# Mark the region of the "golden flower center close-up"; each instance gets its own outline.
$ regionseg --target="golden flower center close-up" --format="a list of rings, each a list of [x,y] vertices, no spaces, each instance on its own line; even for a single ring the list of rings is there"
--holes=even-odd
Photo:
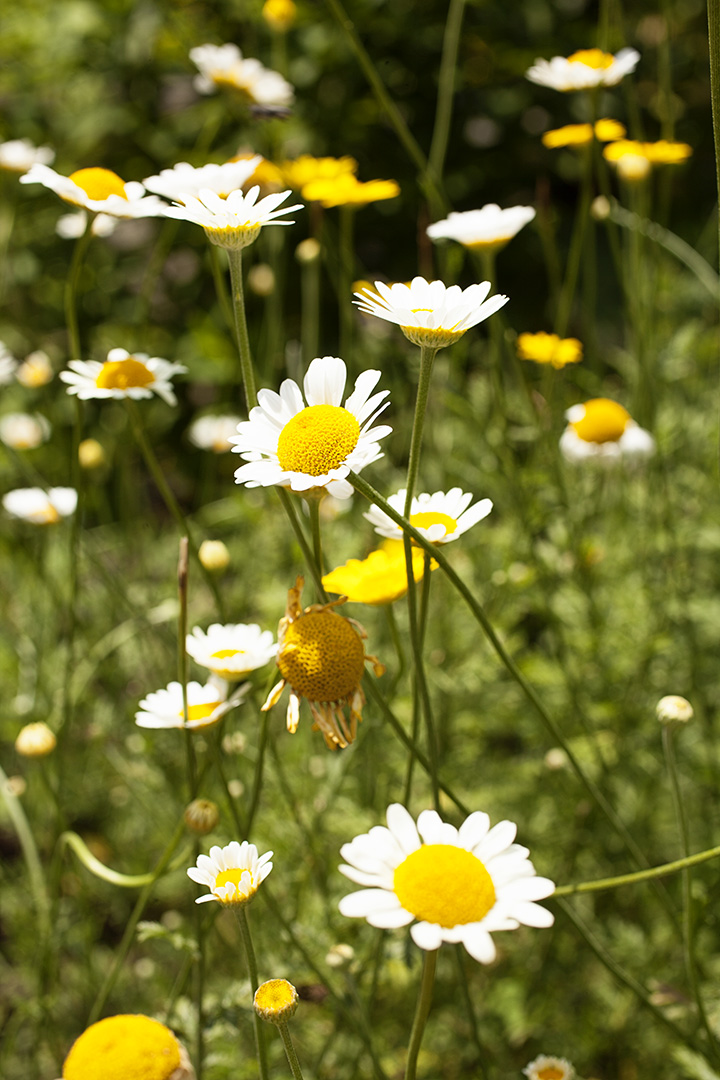
[[[490,875],[481,860],[468,851],[453,845],[437,844],[426,844],[411,854],[395,869],[393,889],[403,908],[419,919],[448,928],[481,921],[496,903],[495,889]]]
[[[434,525],[439,524],[443,525],[445,529],[445,536],[450,535],[455,532],[457,525],[457,520],[442,512],[424,511],[410,515],[410,524],[417,529],[427,529]]]
[[[574,421],[571,425],[579,438],[586,442],[605,443],[619,440],[631,418],[629,413],[620,405],[609,399],[599,398],[590,400],[584,404],[585,414],[580,420]]]
[[[343,407],[323,404],[307,407],[293,417],[285,426],[280,434],[278,442],[278,460],[281,468],[286,471],[301,473],[312,476],[321,476],[340,466],[357,445],[360,435],[360,426],[354,415]]]
[[[113,171],[99,167],[91,167],[75,171],[68,178],[84,191],[88,198],[94,201],[106,200],[110,195],[116,195],[127,200],[124,181]]]
[[[273,979],[262,984],[256,992],[254,1002],[255,1006],[264,1010],[283,1010],[293,1006],[297,1001],[297,991],[286,979]]]
[[[572,63],[576,62],[597,70],[610,68],[614,61],[614,55],[603,52],[600,48],[592,48],[594,49],[580,50],[567,57],[568,61]]]
[[[215,883],[215,889],[230,884],[234,885],[237,891],[234,895],[234,899],[240,898],[241,899],[251,895],[257,889],[257,885],[254,880],[251,871],[245,868],[231,868],[220,872],[217,876]],[[245,881],[242,882],[243,875],[246,875]]]
[[[91,1026],[76,1040],[65,1061],[62,1074],[63,1080],[132,1080],[168,1080],[181,1064],[180,1046],[173,1033],[161,1023],[143,1015],[120,1015],[106,1018]]]
[[[116,389],[125,390],[130,388],[145,387],[155,382],[155,376],[142,362],[131,357],[123,360],[105,362],[95,381],[98,388],[105,389]]]
[[[364,649],[362,639],[348,620],[331,611],[319,611],[301,615],[287,627],[278,660],[278,667],[297,695],[306,697],[310,701],[330,703],[343,700],[355,692],[361,681],[364,669]]]

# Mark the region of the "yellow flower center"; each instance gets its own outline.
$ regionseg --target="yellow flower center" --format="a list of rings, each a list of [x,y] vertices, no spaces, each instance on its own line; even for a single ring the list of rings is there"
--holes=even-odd
[[[111,195],[116,195],[127,200],[124,182],[117,174],[110,170],[98,167],[83,168],[72,173],[68,178],[84,191],[88,198],[94,201],[101,201],[106,199]]]
[[[124,390],[131,388],[148,386],[155,381],[155,377],[145,364],[133,357],[117,361],[106,361],[96,379],[96,387],[104,389],[119,389]]]
[[[219,700],[215,702],[189,705],[187,710],[188,716],[188,721],[196,721],[206,719],[213,713],[220,703]],[[178,714],[181,717],[185,716],[181,710]]]
[[[240,650],[229,648],[225,649],[222,649],[212,653],[210,658],[217,659],[225,659],[236,656],[242,653],[244,654],[245,650]]]
[[[537,1072],[538,1080],[564,1080],[564,1071],[554,1066],[547,1066],[542,1068]]]
[[[104,1019],[92,1025],[76,1040],[65,1061],[62,1074],[63,1080],[126,1080],[131,1077],[135,1080],[167,1080],[181,1064],[180,1048],[177,1040],[171,1031],[158,1021],[142,1015],[119,1015]]]
[[[328,405],[314,405],[304,409],[293,417],[285,426],[280,434],[278,442],[278,458],[280,466],[285,471],[301,473],[312,476],[324,475],[341,465],[356,446],[360,435],[360,426],[355,416],[343,407]]]
[[[255,1007],[260,1009],[276,1011],[284,1009],[295,1004],[297,1000],[297,991],[286,979],[274,979],[266,982],[260,986],[256,992],[254,1000]]]
[[[402,906],[417,918],[446,928],[481,921],[495,904],[496,894],[492,880],[483,863],[469,851],[452,845],[427,843],[406,858],[395,870],[393,889]]]
[[[358,688],[364,669],[364,648],[361,638],[348,620],[331,611],[304,613],[288,626],[278,660],[278,667],[296,694],[316,702],[334,702],[344,700]]]
[[[45,507],[36,514],[35,519],[38,524],[57,524],[60,520],[60,515],[55,507],[48,501]]]
[[[255,889],[255,883],[251,871],[245,868],[231,868],[219,873],[216,879],[215,888],[231,884],[235,885],[238,894],[242,897],[250,895]],[[240,888],[240,884],[243,874],[249,875],[250,879],[250,888],[244,885]]]
[[[582,419],[570,423],[579,438],[586,442],[603,443],[619,440],[631,418],[629,413],[622,406],[611,400],[602,398],[588,400],[584,405],[585,413]]]
[[[448,515],[440,512],[425,511],[410,515],[410,524],[419,529],[428,529],[431,525],[440,524],[445,527],[445,536],[451,535],[457,529],[457,520]]]
[[[614,63],[614,55],[608,54],[597,48],[582,50],[577,51],[567,58],[570,63],[580,63],[588,67],[595,69],[607,69]]]

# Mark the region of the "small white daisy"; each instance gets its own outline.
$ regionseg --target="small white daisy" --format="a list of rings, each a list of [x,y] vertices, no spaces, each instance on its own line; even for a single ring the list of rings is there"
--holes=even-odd
[[[324,487],[337,498],[350,498],[353,489],[345,478],[351,470],[357,471],[383,456],[377,442],[393,430],[384,425],[373,428],[372,424],[386,407],[387,389],[370,396],[382,373],[376,370],[367,370],[356,379],[354,392],[341,405],[346,383],[346,365],[341,358],[325,356],[311,361],[303,383],[305,401],[296,383],[289,379],[282,383],[279,394],[267,389],[259,390],[258,405],[250,411],[250,419],[238,426],[238,435],[233,438],[233,452],[240,453],[247,463],[235,471],[236,482],[249,487],[281,485],[300,493]]]
[[[172,168],[162,170],[159,174],[146,178],[142,183],[147,190],[172,200],[184,201],[183,195],[197,196],[202,190],[210,190],[225,199],[231,192],[241,188],[252,175],[263,159],[260,154],[249,158],[229,161],[223,164],[207,164],[201,167],[194,167],[186,162],[180,162]]]
[[[266,68],[259,60],[252,58],[243,59],[240,49],[233,42],[218,46],[207,44],[190,49],[189,57],[198,68],[200,73],[194,80],[194,86],[199,93],[208,94],[215,92],[219,88],[227,88],[239,92],[252,103],[261,106],[286,108],[292,104],[294,96],[293,86],[279,73]]]
[[[18,367],[17,362],[2,341],[0,343],[0,386],[9,384],[13,379],[16,374]]]
[[[469,329],[489,317],[508,301],[508,297],[500,294],[487,299],[492,284],[488,281],[470,286],[464,290],[456,285],[447,287],[440,281],[427,282],[423,277],[415,277],[409,286],[400,282],[389,286],[381,282],[375,282],[375,292],[366,288],[354,294],[358,299],[354,302],[362,311],[399,325],[405,336],[414,343],[423,346],[442,348],[454,343]]]
[[[187,682],[188,729],[194,730],[207,728],[215,725],[229,712],[243,701],[249,687],[247,683],[238,688],[231,697],[227,697],[227,685],[223,680],[213,677],[204,686],[194,681]],[[141,709],[135,715],[135,722],[139,727],[157,729],[185,728],[184,717],[182,687],[179,682],[173,681],[164,689],[151,693],[139,703]]]
[[[574,1080],[575,1074],[574,1066],[566,1059],[545,1055],[540,1055],[523,1069],[524,1075],[530,1080]]]
[[[254,670],[263,666],[277,656],[277,646],[271,631],[264,631],[256,624],[211,624],[206,632],[197,627],[186,638],[186,651],[201,666],[207,668],[222,679],[236,681]]]
[[[624,48],[615,55],[606,53],[597,48],[579,50],[567,58],[558,56],[548,60],[537,58],[535,64],[527,70],[526,77],[532,82],[565,92],[603,86],[612,86],[617,84],[628,74],[634,71],[641,55],[633,48]]]
[[[491,512],[494,503],[486,497],[470,507],[473,496],[457,487],[446,492],[424,493],[414,497],[411,504],[410,523],[431,543],[444,544],[455,540]],[[402,539],[402,530],[379,507],[373,506],[363,515],[373,526],[376,533],[391,539]],[[406,496],[404,487],[386,501],[399,513],[404,515]]]
[[[264,225],[292,225],[294,221],[277,219],[282,215],[302,208],[303,204],[296,204],[278,210],[279,205],[291,194],[290,190],[267,195],[258,202],[259,186],[255,185],[245,194],[239,190],[232,191],[225,200],[210,189],[202,189],[197,196],[184,193],[177,197],[182,205],[176,204],[165,209],[166,216],[189,221],[202,226],[209,240],[216,245],[231,249],[242,249],[255,241]]]
[[[272,870],[272,851],[259,856],[256,846],[245,841],[241,843],[234,841],[224,847],[212,846],[208,857],[202,854],[197,857],[196,866],[188,869],[186,874],[197,883],[206,886],[212,891],[196,899],[196,904],[216,900],[224,904],[241,905],[251,901],[259,887]]]
[[[609,399],[597,398],[571,407],[565,414],[569,423],[560,440],[560,451],[567,460],[573,462],[596,459],[608,462],[628,458],[643,458],[651,456],[655,450],[655,441],[652,435],[636,423],[624,407]]]
[[[87,225],[87,212],[82,209],[74,213],[63,215],[57,220],[55,227],[57,235],[64,239],[76,239],[84,235]],[[119,219],[103,213],[98,213],[93,219],[91,227],[92,236],[107,237],[113,234],[118,225]]]
[[[241,421],[241,417],[232,415],[205,415],[194,420],[188,428],[188,438],[197,448],[211,450],[217,454],[228,452],[232,449],[230,440],[237,432],[238,425]]]
[[[345,896],[338,905],[343,916],[366,918],[372,927],[397,928],[415,922],[410,931],[415,944],[426,950],[436,950],[443,942],[462,943],[470,955],[480,963],[491,963],[497,955],[490,932],[515,929],[521,926],[550,927],[555,916],[535,902],[550,896],[555,888],[553,881],[537,875],[526,848],[514,843],[516,825],[504,820],[490,829],[490,818],[483,812],[472,813],[458,829],[442,820],[434,810],[422,811],[416,824],[404,806],[393,804],[387,810],[387,827],[376,826],[340,849],[348,865],[340,865],[340,872],[364,889]]]
[[[20,173],[25,173],[35,164],[51,165],[55,157],[55,151],[46,146],[37,147],[27,139],[18,139],[0,143],[0,169]]]
[[[49,422],[41,414],[9,413],[0,418],[0,442],[15,450],[35,449],[49,438],[51,430]]]
[[[53,191],[66,202],[95,213],[102,213],[121,218],[138,218],[164,215],[166,204],[153,195],[147,195],[142,183],[134,182],[125,183],[116,173],[101,167],[85,168],[75,171],[68,178],[43,164],[35,164],[20,179],[20,183],[27,184],[39,183]]]
[[[447,219],[428,225],[426,233],[433,240],[452,239],[471,249],[483,250],[498,249],[504,246],[526,225],[535,218],[536,213],[534,207],[518,206],[502,209],[496,204],[487,204],[480,209],[462,212],[451,212]]]
[[[129,353],[120,347],[109,351],[106,362],[73,360],[69,362],[69,369],[60,373],[60,379],[68,385],[68,394],[76,394],[81,401],[96,398],[112,398],[119,399],[127,397],[135,399],[149,398],[156,392],[167,404],[175,406],[177,402],[170,380],[172,376],[188,371],[185,366],[156,357],[149,357],[143,353]]]
[[[77,493],[75,489],[66,487],[57,487],[46,490],[36,487],[12,490],[3,496],[2,503],[6,512],[12,516],[37,525],[55,524],[75,511],[77,504]]]

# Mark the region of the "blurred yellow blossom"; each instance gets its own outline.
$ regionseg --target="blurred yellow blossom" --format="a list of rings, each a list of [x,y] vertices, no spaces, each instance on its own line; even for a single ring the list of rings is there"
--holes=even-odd
[[[297,6],[293,0],[266,0],[262,9],[262,17],[271,29],[281,33],[286,32],[295,23],[297,16]]]
[[[364,182],[359,181],[350,173],[345,173],[333,179],[316,179],[304,185],[301,192],[303,197],[310,201],[317,201],[327,208],[344,205],[361,206],[372,202],[385,200],[397,197],[400,193],[400,187],[395,180],[375,180]]]
[[[568,364],[580,362],[583,357],[583,347],[580,341],[574,338],[560,339],[558,335],[544,332],[522,333],[517,338],[517,353],[520,358],[542,364],[550,364],[558,370]]]
[[[579,145],[587,145],[595,138],[602,142],[609,142],[616,140],[623,139],[626,134],[626,129],[620,122],[609,118],[604,118],[597,121],[594,125],[590,123],[567,125],[558,129],[549,130],[542,135],[542,144],[549,148],[556,148]]]
[[[48,356],[43,350],[37,350],[30,353],[20,365],[15,373],[18,381],[23,385],[29,388],[36,388],[46,385],[53,378],[53,370]]]
[[[630,175],[625,175],[625,179],[633,179],[647,174],[652,166],[667,164],[681,164],[692,155],[692,148],[685,143],[662,140],[654,142],[643,142],[623,139],[612,143],[604,148],[603,155],[606,159],[617,166],[621,173],[624,166],[626,173],[630,171]],[[646,163],[644,170],[639,164],[634,171],[627,169],[627,158],[633,161],[638,160]]]
[[[45,722],[36,722],[29,724],[22,728],[15,740],[15,748],[18,754],[25,757],[42,757],[51,753],[57,745],[57,738]]]

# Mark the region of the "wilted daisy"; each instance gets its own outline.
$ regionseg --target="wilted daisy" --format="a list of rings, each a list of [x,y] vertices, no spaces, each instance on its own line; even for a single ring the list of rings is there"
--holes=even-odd
[[[373,606],[386,605],[405,595],[408,585],[407,569],[403,544],[393,540],[387,540],[380,548],[371,552],[364,560],[351,559],[322,577],[322,584],[327,592],[344,595],[349,602],[356,602]],[[424,553],[416,546],[412,551],[413,576],[416,583],[422,579],[424,571]],[[432,570],[438,565],[433,562]]]
[[[290,225],[295,223],[289,220],[277,220],[284,214],[302,208],[302,203],[278,209],[288,196],[290,191],[272,193],[257,201],[260,189],[257,185],[250,188],[246,194],[239,190],[232,191],[226,198],[222,198],[210,189],[202,189],[196,197],[188,194],[180,197],[183,205],[175,204],[165,209],[166,216],[189,221],[202,226],[209,240],[215,245],[230,249],[241,249],[250,245],[257,239],[264,225]]]
[[[404,807],[393,803],[387,810],[387,828],[378,825],[340,849],[346,862],[339,871],[364,889],[345,896],[338,906],[344,916],[366,918],[371,926],[394,929],[413,923],[410,932],[415,944],[426,950],[437,950],[443,942],[462,943],[470,955],[480,963],[491,963],[497,955],[490,932],[515,929],[522,925],[547,928],[553,924],[554,916],[535,902],[554,893],[553,881],[537,876],[527,849],[515,843],[516,825],[503,820],[491,829],[488,814],[474,811],[458,829],[442,820],[434,810],[422,811],[416,823]]]
[[[162,216],[166,205],[157,197],[147,194],[142,184],[137,182],[126,182],[113,171],[100,167],[83,168],[74,172],[67,177],[42,164],[35,164],[19,181],[24,184],[39,183],[53,191],[66,202],[95,213],[102,213],[121,218],[134,218]]]
[[[571,407],[565,414],[569,423],[560,440],[560,448],[563,455],[568,461],[579,461],[591,458],[610,460],[626,457],[646,457],[654,454],[655,442],[651,434],[637,425],[625,408],[612,400],[604,398],[597,398]]]
[[[57,235],[64,239],[77,239],[85,234],[88,218],[86,211],[81,210],[73,213],[63,215],[56,221],[55,230]],[[118,225],[119,219],[100,212],[93,217],[91,228],[92,235],[100,237],[107,237],[113,234]]]
[[[232,448],[230,440],[237,432],[241,417],[233,415],[207,415],[195,419],[188,428],[188,438],[198,448],[210,450],[217,454],[229,452]]]
[[[488,281],[472,285],[463,290],[457,285],[447,287],[440,281],[427,282],[423,277],[415,277],[409,285],[398,283],[389,286],[382,282],[376,282],[374,291],[366,288],[354,294],[358,299],[352,302],[362,311],[398,325],[409,340],[416,344],[433,348],[443,348],[457,341],[467,330],[488,318],[508,301],[508,296],[497,294],[487,299],[492,284]]]
[[[38,487],[11,490],[2,497],[2,504],[7,513],[16,518],[38,525],[46,525],[58,523],[62,518],[70,515],[75,511],[77,504],[77,493],[75,489],[67,487],[51,487],[47,492]]]
[[[33,165],[38,164],[50,165],[55,157],[55,151],[48,146],[36,147],[29,139],[17,139],[0,143],[0,169],[12,172],[21,173],[27,172]]]
[[[184,195],[197,196],[203,190],[210,190],[224,199],[233,191],[240,189],[253,174],[263,159],[260,154],[252,157],[228,161],[222,164],[209,164],[199,167],[194,167],[185,161],[141,181],[147,190],[169,199],[184,202]]]
[[[267,69],[259,60],[252,58],[243,59],[240,49],[233,42],[218,46],[207,44],[191,49],[189,55],[191,60],[198,67],[200,74],[194,78],[194,86],[200,93],[209,94],[220,88],[239,92],[246,100],[255,105],[284,108],[292,104],[294,96],[293,86],[277,72]]]
[[[51,427],[45,417],[39,414],[9,413],[0,418],[0,441],[5,445],[15,450],[35,449],[49,438]]]
[[[281,485],[301,493],[323,487],[338,498],[349,498],[353,489],[345,478],[351,470],[357,472],[383,455],[377,441],[391,432],[391,428],[383,425],[373,428],[373,423],[386,406],[387,390],[371,394],[381,375],[378,370],[367,370],[356,379],[355,388],[342,405],[347,373],[345,362],[338,357],[323,357],[312,360],[303,382],[304,398],[295,382],[288,379],[282,383],[279,394],[267,389],[259,390],[258,405],[250,411],[250,419],[238,426],[238,435],[232,439],[234,452],[239,453],[247,463],[235,471],[235,482],[251,487]]]
[[[60,373],[60,379],[68,385],[68,393],[77,395],[81,401],[95,398],[136,399],[151,398],[154,392],[170,405],[176,405],[177,401],[170,380],[172,376],[188,371],[185,366],[156,357],[149,357],[143,353],[130,353],[120,347],[109,351],[106,362],[73,360],[68,363],[69,370]]]
[[[452,239],[471,249],[489,251],[498,250],[504,246],[526,225],[534,219],[536,213],[534,207],[518,206],[502,209],[496,204],[487,204],[480,209],[462,212],[451,212],[447,219],[434,223],[427,227],[426,233],[432,240]]]
[[[540,1055],[526,1066],[523,1070],[524,1075],[530,1080],[574,1080],[575,1071],[572,1065],[567,1059],[544,1055]]]
[[[339,615],[332,609],[343,600],[324,605],[316,604],[303,609],[300,601],[304,578],[298,577],[294,588],[289,589],[286,613],[279,624],[278,666],[283,677],[270,692],[262,710],[266,711],[277,703],[287,683],[291,690],[286,720],[288,731],[295,734],[299,720],[300,698],[307,698],[315,724],[313,730],[320,730],[329,749],[343,748],[353,742],[365,699],[361,685],[366,660],[372,663],[376,675],[382,675],[384,668],[375,657],[365,654],[363,641],[366,632],[356,622]],[[350,710],[349,724],[344,712],[346,705]]]
[[[109,1016],[90,1026],[74,1043],[63,1065],[62,1080],[109,1080],[113,1078],[134,1078],[148,1080],[195,1080],[195,1072],[185,1049],[170,1029],[155,1019],[139,1014]]]
[[[184,723],[182,684],[176,681],[169,683],[167,687],[150,694],[139,703],[140,709],[135,715],[135,722],[139,727],[156,729],[187,728],[191,730],[204,729],[215,725],[230,711],[242,702],[249,688],[248,684],[241,685],[229,699],[227,693],[228,688],[224,680],[213,677],[204,686],[194,681],[188,682],[186,686],[188,723]]]
[[[526,77],[532,82],[561,91],[570,91],[587,89],[599,86],[610,86],[618,84],[626,75],[634,71],[641,55],[633,48],[624,48],[615,55],[606,53],[597,48],[579,50],[566,58],[558,56],[554,57],[549,61],[538,58],[533,66],[527,70]]]
[[[400,187],[395,180],[376,180],[361,182],[351,172],[346,172],[333,179],[317,179],[303,185],[301,194],[308,201],[317,201],[327,208],[342,206],[359,206],[396,197],[400,194]]]
[[[626,134],[626,129],[623,124],[613,119],[603,118],[593,124],[589,123],[569,125],[543,133],[541,141],[547,148],[559,148],[568,146],[587,145],[595,138],[601,142],[609,142],[623,139]]]
[[[17,361],[11,354],[3,342],[0,342],[0,386],[9,384],[13,379],[18,369]]]
[[[542,364],[549,364],[556,369],[560,369],[569,364],[580,362],[583,357],[583,347],[580,341],[574,338],[562,339],[556,334],[549,334],[543,331],[535,333],[522,333],[518,336],[516,345],[518,356],[522,359]]]
[[[46,385],[53,378],[53,370],[48,355],[42,350],[35,350],[27,356],[17,369],[15,373],[18,382],[29,388],[36,388]],[[2,368],[2,355],[0,355],[0,372]],[[0,384],[3,379],[0,375]]]
[[[424,493],[412,498],[409,521],[428,541],[438,544],[444,544],[455,540],[489,514],[493,506],[492,500],[485,498],[469,507],[473,497],[471,493],[464,493],[458,486],[446,492]],[[378,507],[373,506],[364,515],[378,534],[394,539],[402,539],[403,533],[399,526]],[[387,499],[389,505],[400,514],[404,514],[407,491],[403,488]]]
[[[272,632],[268,630],[262,631],[258,624],[210,624],[206,632],[195,626],[186,639],[186,651],[199,665],[208,669],[215,675],[229,681],[237,681],[252,671],[262,667],[277,656],[277,647]]]
[[[234,841],[224,847],[212,846],[208,857],[202,854],[197,857],[196,866],[188,869],[187,874],[196,883],[207,886],[211,892],[196,898],[196,904],[216,900],[224,904],[243,905],[252,900],[260,885],[272,870],[272,851],[259,856],[256,846],[245,841],[241,843]]]

